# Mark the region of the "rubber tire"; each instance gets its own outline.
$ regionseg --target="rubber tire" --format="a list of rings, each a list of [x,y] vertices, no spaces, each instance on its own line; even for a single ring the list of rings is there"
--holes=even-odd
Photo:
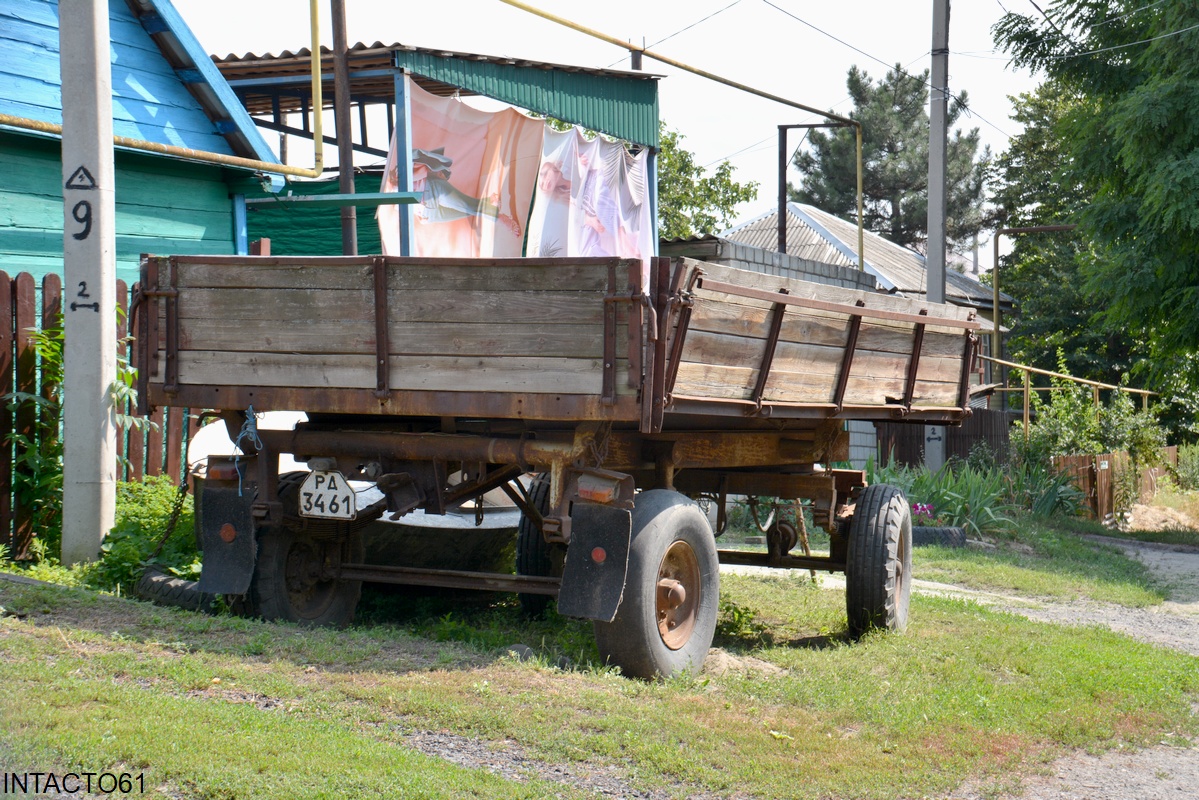
[[[304,520],[298,513],[299,490],[308,472],[289,472],[279,478],[278,495],[283,505],[284,520],[280,526],[261,528],[258,532],[258,555],[253,578],[248,594],[229,603],[235,612],[275,621],[291,621],[306,627],[344,627],[351,622],[361,595],[362,581],[339,580],[326,582],[325,600],[312,609],[295,606],[288,591],[286,573],[288,556],[295,545],[328,542],[332,535],[344,542],[343,559],[359,563],[365,558],[361,534],[345,522]],[[325,528],[325,536],[314,536],[320,526],[336,526],[335,532]],[[306,521],[309,528],[302,527]]]
[[[165,606],[169,606],[208,613],[212,611],[216,598],[214,594],[199,591],[197,581],[186,580],[162,571],[158,567],[150,566],[145,569],[133,592],[140,598]]]
[[[901,632],[906,628],[910,603],[912,538],[911,509],[902,491],[889,485],[877,484],[865,488],[859,497],[849,528],[846,576],[846,599],[850,634],[856,638],[873,629]]]
[[[964,547],[966,543],[966,533],[962,527],[935,526],[912,526],[912,540],[913,546],[922,546],[931,545],[954,548]]]
[[[648,490],[637,495],[632,516],[632,536],[629,562],[623,598],[614,620],[610,623],[594,622],[594,631],[602,662],[619,667],[624,675],[643,679],[666,678],[685,672],[696,672],[701,668],[714,637],[719,603],[719,567],[714,536],[706,516],[696,503],[683,495],[669,490]],[[657,618],[657,584],[660,565],[667,551],[677,540],[689,544],[698,562],[701,589],[694,628],[685,644],[677,650],[668,649],[659,632]]]
[[[516,571],[518,575],[545,577],[561,577],[564,568],[565,546],[547,543],[542,533],[523,513],[517,528],[516,553]],[[530,498],[535,508],[543,515],[548,509],[550,490],[549,476],[537,475],[530,488]],[[553,598],[547,595],[529,594],[519,594],[518,598],[523,612],[532,617],[542,617]]]

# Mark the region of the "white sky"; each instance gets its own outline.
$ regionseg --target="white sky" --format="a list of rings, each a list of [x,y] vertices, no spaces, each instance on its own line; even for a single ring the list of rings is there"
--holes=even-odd
[[[527,0],[530,4],[617,38],[640,42],[673,59],[804,104],[845,114],[851,109],[845,86],[847,70],[856,63],[876,79],[897,62],[915,74],[929,67],[933,0],[768,0],[776,6],[848,44],[841,43],[759,0],[608,0],[582,3],[565,0]],[[594,67],[628,67],[627,51],[493,0],[346,0],[349,42],[385,42]],[[777,198],[777,124],[813,122],[811,115],[700,78],[646,58],[644,70],[666,76],[659,84],[661,116],[685,136],[684,145],[706,166],[728,158],[736,168],[735,179],[759,181],[759,199],[738,209],[739,218],[750,218],[770,209]],[[983,142],[999,153],[1019,128],[1011,121],[1009,95],[1031,90],[1039,82],[1026,72],[1011,70],[1004,55],[992,52],[990,28],[1004,12],[999,0],[958,0],[953,4],[950,28],[950,90],[967,93],[976,117],[960,120],[959,127],[979,127]],[[298,50],[309,43],[308,3],[303,0],[173,0],[204,48],[217,55]],[[320,0],[322,44],[332,44],[328,0]],[[1036,14],[1028,0],[1003,0],[1002,5],[1022,13]],[[798,145],[802,132],[791,132],[790,147]],[[299,147],[289,160],[300,164]],[[980,260],[989,265],[989,247]]]

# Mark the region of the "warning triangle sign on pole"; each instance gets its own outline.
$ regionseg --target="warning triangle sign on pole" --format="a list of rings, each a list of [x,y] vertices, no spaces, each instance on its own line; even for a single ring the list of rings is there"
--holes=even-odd
[[[96,189],[97,185],[94,178],[87,168],[81,165],[72,173],[65,185],[66,189],[89,190]]]

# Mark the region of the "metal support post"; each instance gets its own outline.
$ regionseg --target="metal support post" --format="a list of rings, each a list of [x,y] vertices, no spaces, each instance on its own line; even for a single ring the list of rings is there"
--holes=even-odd
[[[355,190],[353,160],[353,148],[351,106],[351,92],[348,61],[345,10],[345,0],[331,0],[332,28],[334,43],[334,68],[335,84],[334,103],[336,135],[338,148],[339,191],[343,194],[352,194]],[[343,255],[357,255],[357,218],[356,209],[352,204],[340,208]]]

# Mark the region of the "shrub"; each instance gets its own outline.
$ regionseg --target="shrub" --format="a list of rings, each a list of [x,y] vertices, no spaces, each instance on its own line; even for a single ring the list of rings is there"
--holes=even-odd
[[[1174,471],[1174,478],[1179,488],[1189,491],[1199,490],[1199,444],[1189,444],[1178,447],[1178,464]]]
[[[63,373],[63,337],[62,319],[60,314],[49,327],[31,332],[32,346],[41,365],[41,392],[13,392],[2,396],[8,411],[16,414],[29,413],[36,422],[28,433],[12,433],[4,442],[16,447],[12,467],[12,491],[21,505],[32,510],[32,528],[36,533],[29,555],[38,561],[57,556],[61,549],[63,471],[62,466],[63,445],[60,426]],[[11,557],[23,557],[22,553],[12,553]]]
[[[947,465],[935,473],[924,467],[912,468],[894,465],[874,469],[869,481],[895,485],[903,491],[911,503],[931,506],[939,523],[963,528],[972,533],[997,532],[1007,529],[1014,523],[1010,516],[1016,509],[1008,499],[1004,473],[997,468],[985,471],[975,470],[962,462]]]
[[[169,523],[174,505],[178,498],[178,490],[166,476],[147,477],[144,482],[118,483],[116,524],[101,546],[101,557],[89,581],[96,588],[126,593],[136,582],[147,565],[154,564],[181,577],[198,578],[200,563],[194,535],[195,522],[191,496],[185,497],[179,518],[172,533],[158,554],[154,553]]]

